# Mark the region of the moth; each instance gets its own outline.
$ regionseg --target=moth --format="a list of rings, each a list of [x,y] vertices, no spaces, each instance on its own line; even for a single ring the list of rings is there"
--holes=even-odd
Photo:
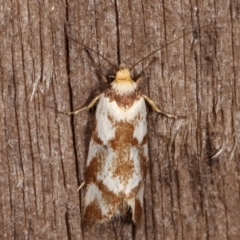
[[[87,160],[87,167],[85,179],[86,190],[85,201],[84,220],[87,225],[91,226],[98,222],[103,222],[111,220],[114,216],[126,216],[128,209],[131,209],[132,215],[132,221],[137,224],[141,218],[143,205],[144,184],[146,176],[146,164],[148,160],[147,114],[146,103],[148,103],[155,112],[163,113],[150,98],[140,92],[138,82],[132,79],[129,69],[124,65],[120,65],[119,69],[114,80],[107,89],[92,100],[89,105],[77,111],[77,112],[97,106],[92,131]],[[165,114],[169,117],[176,117],[171,115]]]
[[[145,182],[147,169],[147,162],[149,158],[148,147],[147,122],[147,104],[156,112],[171,118],[176,118],[175,116],[164,113],[160,110],[152,99],[142,93],[140,89],[138,80],[134,81],[131,76],[130,70],[122,63],[116,73],[115,79],[109,85],[107,89],[94,98],[88,105],[81,109],[69,114],[76,114],[81,111],[89,109],[96,106],[95,118],[93,124],[87,159],[87,166],[84,183],[86,187],[84,217],[84,223],[91,227],[97,223],[101,223],[109,221],[115,217],[125,217],[127,213],[131,212],[131,219],[136,225],[140,221],[143,210],[144,184]],[[159,50],[159,49],[147,56],[148,57]]]

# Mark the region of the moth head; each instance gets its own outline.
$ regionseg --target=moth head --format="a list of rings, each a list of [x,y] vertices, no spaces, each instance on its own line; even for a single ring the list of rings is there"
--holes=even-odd
[[[112,88],[120,94],[126,94],[131,93],[136,90],[137,84],[138,83],[134,82],[131,76],[130,70],[124,65],[126,64],[121,64],[119,67],[119,69],[116,74],[115,80],[111,83]]]
[[[113,81],[120,82],[127,82],[125,83],[133,81],[131,77],[130,71],[126,66],[125,64],[120,64],[119,69],[116,74],[115,80]]]

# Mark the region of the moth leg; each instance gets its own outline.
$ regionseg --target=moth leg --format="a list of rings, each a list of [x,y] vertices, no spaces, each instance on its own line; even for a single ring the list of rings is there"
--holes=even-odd
[[[85,107],[82,108],[78,110],[73,112],[69,112],[68,115],[75,114],[76,114],[84,110],[92,108],[92,107],[97,103],[101,96],[101,94],[98,95],[98,96],[93,99],[90,103],[91,104],[89,104]]]
[[[79,187],[78,186],[77,192],[81,190],[81,189],[85,184],[85,180],[84,183],[83,181]]]
[[[142,95],[143,97],[152,108],[152,109],[158,113],[162,114],[170,118],[175,118],[176,120],[177,116],[171,115],[163,112],[156,106],[155,102],[145,95]]]

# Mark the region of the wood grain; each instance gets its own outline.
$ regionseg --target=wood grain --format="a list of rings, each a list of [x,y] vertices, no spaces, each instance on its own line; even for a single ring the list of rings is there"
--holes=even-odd
[[[0,188],[1,195],[0,206],[0,239],[9,239],[186,239],[240,239],[240,190],[239,186],[240,172],[239,166],[240,120],[240,6],[238,0],[222,1],[154,1],[82,1],[53,1],[13,0],[2,3],[0,9],[1,28],[0,35]],[[129,67],[161,46],[166,46],[153,55],[158,58],[146,73],[142,82],[142,91],[156,102],[161,109],[168,113],[185,117],[175,120],[150,112],[148,118],[150,158],[147,179],[145,187],[144,214],[141,224],[137,227],[117,221],[99,226],[89,232],[82,228],[84,188],[78,193],[77,188],[84,179],[86,160],[94,111],[86,112],[70,117],[61,113],[75,110],[85,105],[104,88],[104,83],[99,77],[100,70],[106,75],[114,75],[114,69],[109,63],[101,58],[100,54],[116,65],[126,63]],[[136,66],[132,74],[136,75],[146,68],[153,58],[152,56]],[[74,40],[95,50],[98,54],[91,53],[91,60],[83,47]],[[167,43],[181,36],[185,36],[169,45]]]

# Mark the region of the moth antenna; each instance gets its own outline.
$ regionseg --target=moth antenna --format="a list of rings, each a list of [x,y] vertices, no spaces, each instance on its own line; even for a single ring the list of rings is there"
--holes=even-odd
[[[90,53],[89,54],[89,50],[88,49],[84,49],[88,55],[88,57],[89,57],[91,61],[94,66],[97,76],[101,76],[100,77],[106,84],[108,81],[108,80],[104,74],[103,73],[101,69],[102,68],[98,68]]]
[[[115,66],[117,65],[115,65],[106,58],[104,56],[93,49],[84,44],[73,38],[69,35],[68,31],[66,31],[67,37],[71,40],[77,43],[82,46],[86,49],[98,55],[99,56],[111,65],[115,70],[116,72],[118,68]]]
[[[176,39],[169,42],[163,46],[162,46],[159,48],[155,50],[151,53],[144,57],[133,65],[130,69],[131,72],[133,68],[140,63],[152,55],[164,48],[173,43],[186,36],[194,32],[194,30],[192,30],[187,33],[177,38]],[[203,26],[198,29],[198,31],[201,29],[211,25],[212,24],[208,24],[208,25]]]
[[[151,61],[145,69],[146,70],[142,70],[136,77],[136,80],[135,81],[137,82],[141,79],[143,79],[141,78],[145,75],[145,71],[146,73],[152,66],[156,61],[157,57],[153,57]]]

